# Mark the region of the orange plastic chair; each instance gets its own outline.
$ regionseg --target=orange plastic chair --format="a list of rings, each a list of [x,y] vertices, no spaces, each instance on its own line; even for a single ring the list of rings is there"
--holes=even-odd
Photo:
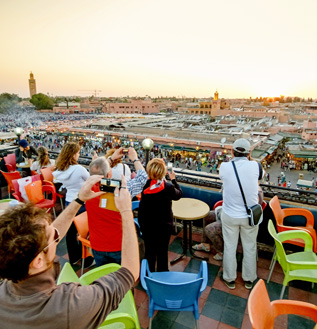
[[[301,208],[287,208],[283,209],[281,208],[279,200],[277,196],[275,196],[271,199],[269,204],[275,217],[277,230],[278,233],[285,231],[292,230],[303,230],[307,232],[312,236],[313,242],[313,251],[317,254],[317,239],[316,232],[314,228],[314,216],[309,210]],[[305,226],[288,226],[284,225],[284,219],[289,216],[301,216],[305,217],[307,221]],[[302,247],[306,246],[302,239],[293,239],[283,242],[286,243],[293,244]]]
[[[55,186],[53,183],[53,176],[52,172],[54,171],[54,167],[53,166],[51,167],[46,167],[41,169],[41,173],[43,180],[44,183],[54,185],[55,188]],[[56,192],[56,195],[60,200],[62,210],[64,210],[63,200],[64,196],[63,195]]]
[[[6,166],[8,170],[8,172],[12,172],[16,171],[16,157],[14,153],[13,154],[9,154],[5,157],[3,158],[5,162]]]
[[[10,198],[11,196],[11,192],[14,192],[15,190],[15,189],[12,182],[13,180],[20,179],[21,177],[20,172],[16,171],[6,173],[8,172],[5,172],[1,171],[1,172],[5,178],[7,182],[8,186],[8,193]]]
[[[84,212],[74,218],[74,223],[77,229],[79,235],[78,236],[78,240],[81,241],[82,245],[82,260],[81,275],[83,275],[84,267],[84,259],[90,256],[94,256],[89,252],[89,248],[91,248],[91,246],[90,242],[87,238],[89,230],[87,212]]]
[[[266,287],[264,282],[261,278],[254,287],[251,292],[248,301],[248,312],[251,324],[253,329],[270,329],[274,327],[274,320],[277,316],[285,314],[294,314],[302,316],[307,316],[317,322],[317,306],[309,303],[299,301],[291,300],[277,300],[270,302]]]
[[[56,200],[56,191],[54,186],[42,184],[42,192],[45,196],[44,200],[39,202],[34,205],[37,207],[47,209],[47,213],[48,212],[52,209],[53,209],[54,217],[56,218],[55,206]],[[21,195],[18,182],[18,178],[12,181],[14,188],[15,192],[12,194],[17,200],[21,202],[25,202]],[[32,177],[32,181],[40,180],[40,175],[38,174],[39,175],[30,176]],[[46,196],[51,193],[51,199],[47,199]]]

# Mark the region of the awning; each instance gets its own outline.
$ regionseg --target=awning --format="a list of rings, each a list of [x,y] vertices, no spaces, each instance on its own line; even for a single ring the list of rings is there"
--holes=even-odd
[[[288,152],[294,156],[294,158],[317,158],[317,151],[309,151],[305,150],[291,151],[291,150]]]
[[[311,188],[312,186],[312,181],[299,179],[300,180],[298,180],[296,185],[302,187]]]

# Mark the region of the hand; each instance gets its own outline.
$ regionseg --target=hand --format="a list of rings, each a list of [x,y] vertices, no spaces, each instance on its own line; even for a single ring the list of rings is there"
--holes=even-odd
[[[169,172],[169,176],[171,180],[176,179],[176,175],[174,171],[173,172],[173,168],[171,172]]]
[[[105,194],[105,192],[94,192],[90,189],[97,183],[101,181],[100,180],[104,177],[101,175],[93,175],[88,178],[82,186],[78,194],[79,199],[85,202],[89,200],[99,196],[103,194]]]
[[[92,155],[92,160],[94,160],[98,158],[98,156],[95,150]]]
[[[122,151],[123,149],[123,147],[119,147],[121,148],[115,150],[115,151],[111,156],[111,158],[113,161],[123,157],[123,155],[124,155]]]
[[[133,161],[138,158],[138,157],[137,153],[133,147],[129,147],[129,149],[128,156],[131,161]]]
[[[121,189],[120,189],[117,187],[114,192],[115,198],[115,202],[116,206],[120,212],[126,210],[132,210],[131,196],[128,190],[127,189],[127,184],[124,175],[122,175],[122,178]]]

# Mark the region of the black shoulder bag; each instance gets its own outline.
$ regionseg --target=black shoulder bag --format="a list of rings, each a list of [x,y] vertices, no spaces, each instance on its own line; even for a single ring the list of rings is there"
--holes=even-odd
[[[246,210],[248,215],[249,223],[250,226],[255,226],[261,223],[263,219],[263,215],[262,217],[263,211],[261,205],[257,204],[250,207],[248,207],[246,201],[244,193],[242,187],[237,171],[234,161],[230,162],[232,163],[234,170],[238,183],[242,196]]]

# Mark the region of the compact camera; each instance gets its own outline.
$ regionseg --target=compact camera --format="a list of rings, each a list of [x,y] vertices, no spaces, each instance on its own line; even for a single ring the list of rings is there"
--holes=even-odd
[[[109,192],[113,193],[116,187],[120,188],[121,186],[121,180],[117,180],[108,178],[102,178],[100,184],[100,190],[105,192]]]
[[[170,161],[167,165],[167,169],[168,173],[171,173],[173,168],[173,165]]]
[[[126,155],[126,153],[127,155],[129,150],[128,149],[124,149],[123,148],[122,153]]]

